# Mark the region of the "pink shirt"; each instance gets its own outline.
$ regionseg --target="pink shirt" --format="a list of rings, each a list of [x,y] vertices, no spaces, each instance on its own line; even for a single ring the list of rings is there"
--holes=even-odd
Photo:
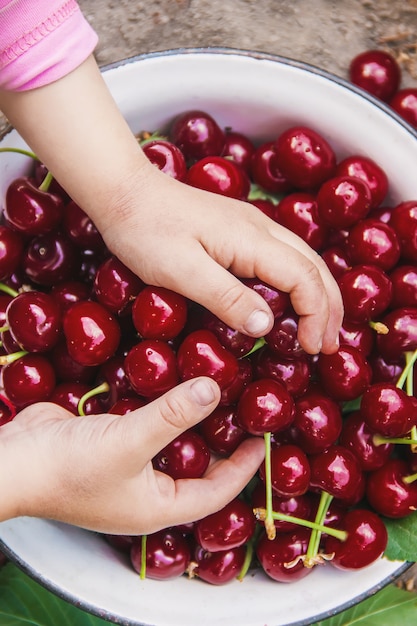
[[[80,65],[93,51],[97,43],[97,36],[82,14],[76,0],[0,0],[0,88],[5,90],[22,91],[44,86],[66,75]]]

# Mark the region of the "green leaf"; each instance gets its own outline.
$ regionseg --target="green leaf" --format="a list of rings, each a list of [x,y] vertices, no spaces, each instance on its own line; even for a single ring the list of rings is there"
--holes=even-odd
[[[388,544],[385,553],[386,558],[390,560],[399,560],[413,562],[417,562],[417,512],[404,518],[396,520],[388,519],[383,519],[388,531]]]
[[[8,563],[0,571],[0,626],[75,626],[109,626],[107,622],[86,613],[56,596],[34,581],[12,564]]]
[[[317,623],[316,626],[397,626],[401,624],[407,625],[416,623],[417,613],[417,595],[413,593],[397,588],[393,585],[389,585],[373,596],[365,600],[352,608],[345,611],[336,616]]]

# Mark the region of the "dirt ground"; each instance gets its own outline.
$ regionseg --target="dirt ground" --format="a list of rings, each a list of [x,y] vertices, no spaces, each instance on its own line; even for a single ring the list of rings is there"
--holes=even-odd
[[[220,46],[257,50],[282,55],[311,63],[345,77],[351,57],[366,49],[376,47],[389,49],[399,58],[404,71],[403,86],[417,83],[417,0],[177,0],[136,1],[128,0],[79,0],[84,13],[99,35],[100,41],[96,54],[99,64],[103,65],[141,53],[181,47]]]

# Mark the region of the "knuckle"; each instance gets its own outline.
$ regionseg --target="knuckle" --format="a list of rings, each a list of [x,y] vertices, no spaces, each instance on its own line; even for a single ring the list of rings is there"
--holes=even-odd
[[[236,309],[240,309],[245,295],[245,289],[243,285],[238,283],[234,283],[225,290],[218,294],[217,303],[220,309],[226,314],[227,314]]]
[[[172,429],[180,431],[187,429],[189,426],[189,408],[184,397],[176,389],[176,393],[168,393],[164,398],[159,408],[161,418],[166,425]]]

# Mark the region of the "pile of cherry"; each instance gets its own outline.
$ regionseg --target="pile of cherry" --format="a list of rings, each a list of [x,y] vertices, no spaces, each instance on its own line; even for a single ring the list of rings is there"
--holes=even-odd
[[[417,381],[413,368],[417,346],[417,199],[386,207],[389,184],[386,174],[373,160],[355,153],[338,161],[331,145],[311,127],[291,127],[262,145],[254,145],[249,137],[230,129],[223,130],[207,112],[187,111],[174,120],[166,137],[142,134],[141,147],[156,167],[188,184],[249,202],[299,235],[324,258],[340,287],[346,312],[340,335],[340,348],[334,355],[307,355],[297,340],[298,319],[287,294],[255,278],[242,280],[265,298],[276,316],[272,330],[259,341],[231,329],[207,310],[169,290],[145,284],[107,250],[91,219],[66,195],[36,159],[32,175],[14,180],[7,190],[0,233],[0,279],[1,373],[3,393],[2,423],[12,419],[15,412],[37,401],[53,401],[76,415],[109,412],[122,415],[154,399],[183,380],[204,374],[215,378],[222,390],[220,405],[200,425],[178,437],[154,458],[154,467],[176,478],[203,476],[212,456],[229,456],[249,434],[265,438],[266,459],[257,476],[237,498],[220,511],[188,526],[169,528],[145,537],[106,536],[108,542],[129,554],[133,566],[142,576],[161,579],[187,574],[217,585],[245,575],[249,568],[260,567],[275,581],[291,582],[311,573],[317,564],[328,563],[343,570],[365,567],[383,555],[388,539],[383,517],[402,518],[417,509],[417,402],[412,388]]]

